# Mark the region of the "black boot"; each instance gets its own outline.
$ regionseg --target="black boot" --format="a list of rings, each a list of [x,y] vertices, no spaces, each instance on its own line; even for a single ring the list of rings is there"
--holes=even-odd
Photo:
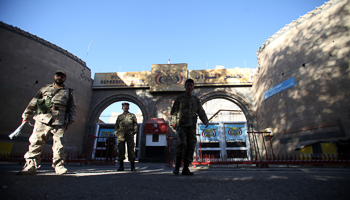
[[[194,175],[194,173],[192,172],[190,172],[189,167],[189,162],[188,161],[184,161],[184,165],[182,173],[182,175]]]
[[[173,174],[178,175],[179,174],[179,170],[181,163],[181,159],[176,159],[175,170],[174,168]]]
[[[119,169],[118,167],[117,171],[124,171],[124,165],[123,161],[119,161]]]
[[[131,163],[131,171],[135,171],[136,173],[135,165],[134,161],[129,162]]]

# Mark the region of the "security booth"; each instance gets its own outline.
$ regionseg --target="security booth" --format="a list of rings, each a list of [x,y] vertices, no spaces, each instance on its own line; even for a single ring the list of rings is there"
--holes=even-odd
[[[206,129],[204,124],[198,122],[197,130],[197,134],[196,157],[205,159],[207,157],[211,157],[225,159],[233,160],[238,159],[250,159],[250,148],[249,140],[247,132],[247,122],[220,122],[218,123],[210,123]]]
[[[149,161],[162,162],[166,160],[166,156],[167,138],[169,134],[169,128],[170,128],[167,122],[162,118],[150,118],[149,120],[145,122],[144,131],[145,137],[146,135],[145,156],[145,160]]]

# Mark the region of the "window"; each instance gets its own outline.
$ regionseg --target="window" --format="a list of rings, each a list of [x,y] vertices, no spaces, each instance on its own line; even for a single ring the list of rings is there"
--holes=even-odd
[[[159,142],[159,134],[152,134],[152,142]]]

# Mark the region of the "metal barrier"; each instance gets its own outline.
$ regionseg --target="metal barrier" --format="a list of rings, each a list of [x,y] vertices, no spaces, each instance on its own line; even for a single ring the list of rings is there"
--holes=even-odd
[[[25,162],[24,155],[26,153],[0,153],[0,161],[11,162],[16,162],[23,163]],[[74,163],[87,164],[88,162],[84,155],[85,154],[68,154],[67,153],[65,162],[68,163]],[[42,154],[41,157],[41,162],[52,162],[53,153],[49,153],[47,154]]]
[[[70,163],[80,163],[80,165],[87,164],[90,162],[89,155],[87,154],[88,152],[88,148],[85,148],[85,153],[83,154],[79,154],[75,153],[71,154],[66,154],[66,156],[65,163],[69,164]],[[24,163],[25,161],[24,157],[25,153],[0,153],[0,161],[11,162],[15,162]],[[53,153],[42,153],[41,156],[41,162],[52,162]],[[87,145],[89,143],[88,141]]]
[[[65,162],[68,163],[78,163],[83,164],[106,165],[111,165],[115,166],[116,164],[117,154],[116,143],[110,148],[109,143],[106,144],[106,140],[110,137],[97,137],[93,135],[88,135],[84,154],[67,154]],[[24,154],[26,153],[0,153],[0,161],[25,163]],[[41,154],[41,162],[52,162],[53,153]],[[111,148],[114,148],[109,152],[108,150]],[[115,140],[117,137],[111,137]]]
[[[305,154],[301,153],[297,154],[275,154],[272,146],[270,134],[268,137],[270,144],[267,146],[263,135],[269,132],[247,132],[250,145],[250,156],[240,156],[229,154],[223,157],[212,155],[202,154],[202,152],[194,157],[192,164],[193,168],[199,165],[222,164],[254,164],[258,167],[268,167],[269,164],[287,165],[350,165],[350,154]],[[84,154],[66,154],[66,163],[94,164],[95,165],[116,165],[117,155],[117,149],[115,148],[116,144],[112,147],[104,140],[110,137],[99,137],[92,135],[88,135]],[[177,145],[177,137],[167,137],[168,143],[166,154],[166,166],[173,167],[175,164],[175,155],[176,151],[172,153],[171,149],[173,141],[175,140],[175,150]],[[24,155],[26,153],[0,153],[0,161],[14,162],[18,162],[20,163],[25,162]],[[50,154],[42,154],[41,162],[52,162],[52,153]],[[112,155],[108,154],[108,149],[112,148]],[[263,139],[259,144],[258,139]]]
[[[177,143],[177,137],[167,137],[167,143],[166,160],[166,165],[164,166],[169,167],[173,167],[175,164],[175,159]],[[175,139],[175,152],[172,152],[171,149],[172,145],[172,141],[174,141]]]
[[[297,154],[275,154],[272,147],[271,136],[269,135],[268,136],[270,144],[269,147],[266,144],[264,137],[265,134],[270,134],[267,132],[252,132],[247,132],[250,145],[250,159],[246,156],[242,156],[238,157],[233,155],[228,155],[224,157],[217,156],[213,155],[201,154],[195,157],[192,163],[193,167],[200,165],[221,164],[254,164],[258,167],[267,167],[271,164],[284,165],[345,165],[350,165],[350,154],[305,154],[301,153]],[[261,141],[259,147],[258,139],[262,138],[262,143]]]
[[[88,135],[88,137],[85,150],[89,163],[95,165],[111,165],[115,166],[116,165],[117,155],[116,143],[112,146],[111,147],[109,143],[105,144],[108,138],[113,138],[115,142],[116,137],[98,137],[94,135]]]

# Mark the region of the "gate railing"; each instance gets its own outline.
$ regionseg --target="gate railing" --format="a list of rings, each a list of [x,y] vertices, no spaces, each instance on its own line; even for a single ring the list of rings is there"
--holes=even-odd
[[[24,157],[25,153],[0,153],[0,161],[9,162],[15,162],[24,163],[25,161]],[[67,153],[65,162],[68,163],[74,163],[87,164],[88,162],[87,158],[83,155],[85,154],[77,154],[73,153],[75,154],[68,154]],[[41,162],[52,162],[52,160],[53,154],[51,153],[41,154]]]
[[[167,138],[167,142],[166,157],[166,165],[164,166],[169,167],[173,167],[175,164],[176,149],[177,145],[177,137],[168,136]],[[174,147],[175,151],[172,151],[172,147]],[[173,146],[173,142],[174,140],[175,144]]]
[[[117,154],[117,150],[113,149],[111,158],[107,153],[109,149],[115,147],[109,147],[109,143],[105,144],[105,142],[108,137],[99,137],[92,135],[88,135],[86,144],[84,154],[66,154],[66,158],[65,162],[68,163],[92,164],[99,165],[115,165],[116,156]],[[24,155],[26,153],[0,153],[0,161],[11,162],[18,162],[20,163],[25,162]],[[41,156],[41,162],[52,162],[53,153],[42,153]]]
[[[198,165],[223,164],[256,164],[257,167],[268,167],[269,164],[297,165],[350,165],[350,154],[306,154],[302,153],[294,154],[275,154],[273,150],[271,139],[269,132],[247,132],[250,146],[250,159],[246,156],[236,156],[229,154],[222,157],[216,155],[200,154],[194,157],[192,164],[194,168]],[[264,138],[264,134],[268,134],[270,145],[267,145]],[[260,147],[258,140],[261,138],[263,142],[260,143]]]
[[[88,159],[89,164],[98,165],[111,165],[115,166],[116,165],[117,155],[116,143],[112,146],[111,147],[109,143],[106,144],[106,140],[111,137],[102,137],[101,137],[93,135],[88,135],[85,151]],[[114,135],[112,138],[115,140],[116,138]]]

